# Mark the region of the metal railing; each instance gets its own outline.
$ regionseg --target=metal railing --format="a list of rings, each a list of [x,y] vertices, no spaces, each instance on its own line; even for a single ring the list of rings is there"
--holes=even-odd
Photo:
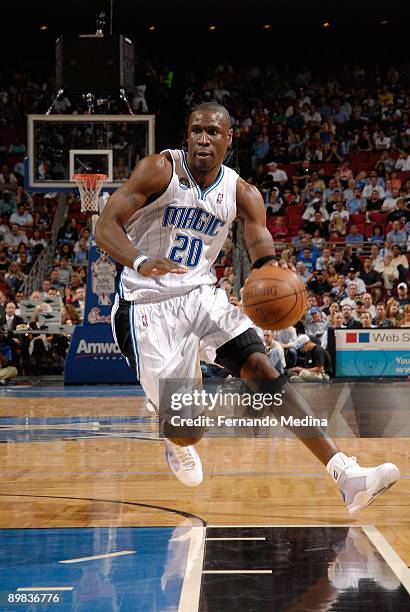
[[[50,273],[54,264],[57,241],[59,231],[63,224],[66,216],[66,195],[60,194],[57,201],[57,204],[51,229],[50,236],[47,246],[43,249],[36,259],[20,290],[27,296],[30,296],[32,292],[39,289],[43,281]]]

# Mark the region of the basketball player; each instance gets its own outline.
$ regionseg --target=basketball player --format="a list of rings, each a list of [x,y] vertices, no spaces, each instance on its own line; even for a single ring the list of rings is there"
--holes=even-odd
[[[149,400],[158,408],[161,402],[159,379],[176,379],[182,386],[186,379],[200,379],[199,345],[216,349],[216,363],[228,369],[233,376],[253,381],[254,388],[263,393],[281,392],[284,399],[280,414],[297,418],[316,416],[308,404],[272,365],[250,320],[236,307],[228,303],[225,291],[216,287],[212,266],[224,243],[231,223],[238,216],[243,222],[245,243],[254,269],[276,262],[273,240],[267,229],[264,202],[259,191],[222,163],[232,140],[230,117],[226,109],[214,103],[203,103],[191,112],[188,124],[188,151],[170,150],[141,159],[128,181],[111,196],[96,225],[95,236],[96,243],[123,266],[118,282],[118,291],[112,313],[113,337],[139,380]],[[297,428],[291,429],[327,468],[330,475],[337,483],[350,512],[362,509],[399,479],[399,471],[395,465],[387,463],[374,468],[363,468],[340,451],[334,442],[318,427],[305,427],[302,438]],[[202,432],[188,438],[180,438],[165,427],[166,458],[175,476],[187,486],[196,486],[202,481],[202,466],[194,444],[200,439]]]

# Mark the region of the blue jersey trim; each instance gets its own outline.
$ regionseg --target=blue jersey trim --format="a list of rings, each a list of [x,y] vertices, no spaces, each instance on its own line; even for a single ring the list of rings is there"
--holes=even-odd
[[[185,151],[181,150],[182,158],[183,165],[198,194],[199,199],[204,200],[209,193],[222,181],[224,174],[224,168],[222,164],[218,174],[214,182],[203,191],[201,189],[197,183],[191,172],[189,168]]]

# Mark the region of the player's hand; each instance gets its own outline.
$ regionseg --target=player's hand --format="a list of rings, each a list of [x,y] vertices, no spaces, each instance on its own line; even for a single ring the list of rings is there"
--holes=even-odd
[[[176,263],[168,258],[161,258],[159,259],[149,260],[145,262],[140,266],[139,270],[139,274],[144,277],[152,278],[164,275],[169,273],[184,274],[189,270],[186,267]]]

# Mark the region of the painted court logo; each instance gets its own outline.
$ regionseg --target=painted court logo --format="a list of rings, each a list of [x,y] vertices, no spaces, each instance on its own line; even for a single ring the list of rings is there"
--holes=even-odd
[[[346,335],[346,343],[350,344],[359,343],[361,344],[370,342],[370,333],[368,332],[347,332]]]

